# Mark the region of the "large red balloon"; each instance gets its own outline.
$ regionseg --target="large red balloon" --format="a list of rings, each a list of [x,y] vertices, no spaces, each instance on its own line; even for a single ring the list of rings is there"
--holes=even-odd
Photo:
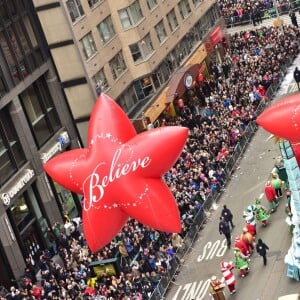
[[[265,109],[262,113],[257,119],[257,123],[261,126],[266,130],[270,132],[279,137],[289,141],[293,143],[300,141],[300,94],[293,94],[295,95],[288,96],[282,99],[277,101],[269,107]]]
[[[292,148],[296,159],[299,167],[300,165],[300,143],[296,143],[298,144],[292,144]]]
[[[180,219],[177,204],[171,192],[161,176],[171,168],[179,156],[185,144],[188,134],[188,129],[183,127],[169,126],[150,130],[137,135],[133,126],[127,116],[117,104],[105,94],[101,94],[98,99],[93,109],[88,130],[88,148],[68,151],[53,158],[44,165],[46,172],[56,181],[63,186],[75,192],[84,194],[83,213],[83,229],[90,249],[94,252],[100,249],[110,242],[115,235],[120,231],[130,216],[142,223],[155,229],[167,232],[181,232]]]

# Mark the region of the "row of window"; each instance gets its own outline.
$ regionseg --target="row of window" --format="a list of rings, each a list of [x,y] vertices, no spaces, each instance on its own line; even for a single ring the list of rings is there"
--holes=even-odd
[[[129,46],[132,58],[135,64],[146,60],[153,54],[154,50],[150,34],[147,34],[143,39],[136,43]],[[142,17],[139,1],[135,1],[134,3],[119,12],[122,24],[125,29],[131,26],[136,22],[138,22]],[[116,34],[111,16],[109,16],[101,22],[97,27],[99,33],[101,38],[101,41],[105,43],[112,39]],[[113,79],[116,79],[127,69],[125,61],[121,52],[119,52],[109,63]],[[97,51],[95,43],[91,32],[82,38],[81,42],[84,54],[86,59],[91,58]],[[163,19],[154,27],[157,38],[161,44],[168,38]],[[103,69],[101,69],[93,78],[95,84],[100,85],[103,91],[108,90],[109,86]],[[171,32],[173,32],[177,29],[179,25],[175,11],[173,8],[166,16]],[[183,0],[178,3],[178,8],[182,19],[186,19],[191,13],[191,9],[187,0]],[[147,1],[149,9],[153,9],[157,4],[157,0]],[[193,1],[196,3],[201,1]]]
[[[38,149],[42,146],[62,127],[47,86],[46,80],[42,77],[30,86],[23,92],[19,96],[24,112],[37,147]],[[9,109],[6,107],[0,111],[0,188],[26,161],[26,159],[16,130],[13,126],[14,123],[10,116]]]
[[[148,35],[139,43],[132,45],[130,48],[134,62],[136,62],[143,58],[147,57],[149,53],[153,52],[153,48],[150,36]],[[109,16],[101,22],[97,27],[102,42],[105,43],[111,40],[116,34],[113,24],[111,16]],[[91,32],[84,36],[81,40],[84,55],[87,60],[94,55],[97,51],[95,42]],[[137,21],[141,20],[142,15],[136,11],[140,11],[139,1],[135,1],[129,8],[121,11],[125,13],[128,10],[133,6],[136,8],[130,11],[135,11],[135,14],[127,14],[123,19],[121,18],[122,24],[125,29],[129,27],[130,19],[132,18]],[[158,39],[161,44],[167,39],[167,34],[163,20],[161,20],[155,27],[156,34]],[[187,1],[188,0],[182,0],[178,5],[180,13],[183,19],[185,19],[191,14],[191,9]],[[177,19],[174,8],[167,15],[168,22],[171,32],[175,31],[179,25]]]
[[[15,85],[22,81],[25,77],[42,64],[45,60],[43,57],[40,47],[36,30],[37,30],[36,26],[32,24],[32,20],[22,1],[18,0],[19,1],[6,1],[0,4],[0,24],[2,23],[0,34],[0,47],[1,49],[0,54],[6,62],[6,66],[1,66],[0,75],[0,96],[6,93],[8,89],[9,82]]]
[[[185,59],[194,51],[195,47],[199,46],[205,35],[215,24],[215,23],[220,17],[220,11],[216,5],[210,9],[178,43],[174,49],[169,53],[166,56],[162,62],[151,74],[147,74],[145,77],[135,81],[117,100],[119,104],[128,114],[130,118],[135,118],[135,113],[140,110],[140,107],[145,105],[146,102],[155,95],[160,88],[163,87],[175,71],[175,70],[179,68]]]
[[[143,18],[143,14],[140,5],[139,1],[137,0],[126,8],[118,11],[120,20],[122,24],[123,29],[127,29],[139,22]],[[84,0],[69,0],[66,2],[69,13],[72,22],[74,22],[85,15],[81,2]],[[178,3],[181,15],[184,16],[190,13],[190,6],[188,0],[183,0]],[[151,11],[158,6],[157,0],[146,0],[148,9]],[[90,8],[93,8],[99,4],[103,2],[103,0],[87,0]],[[198,6],[203,0],[192,0],[194,6]]]

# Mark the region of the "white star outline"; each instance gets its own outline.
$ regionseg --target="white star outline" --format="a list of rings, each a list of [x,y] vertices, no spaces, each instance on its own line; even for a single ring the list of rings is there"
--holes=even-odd
[[[131,206],[136,208],[142,204],[145,198],[149,199],[149,194],[148,196],[149,188],[148,184],[146,184],[145,187],[144,191],[138,196],[138,200],[131,204],[130,202],[118,204],[116,202],[111,205],[107,205],[107,204],[103,205],[96,203],[99,205],[95,206],[93,203],[91,207],[98,210],[99,209],[110,209],[123,208],[121,207],[127,208]]]

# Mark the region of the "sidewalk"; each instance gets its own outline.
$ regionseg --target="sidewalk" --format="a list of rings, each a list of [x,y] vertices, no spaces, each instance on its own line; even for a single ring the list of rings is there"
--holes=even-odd
[[[262,24],[261,24],[254,26],[252,25],[254,24],[249,24],[241,26],[234,26],[226,29],[228,34],[232,34],[236,32],[244,31],[253,30],[263,27],[270,27],[274,26],[274,21],[278,19],[276,18],[271,18],[263,20]],[[287,15],[283,15],[279,17],[284,23],[282,24],[286,25],[289,24],[290,26],[291,22],[290,17]],[[298,12],[297,14],[297,18],[300,22],[300,17],[298,16]],[[300,23],[299,21],[299,25]]]

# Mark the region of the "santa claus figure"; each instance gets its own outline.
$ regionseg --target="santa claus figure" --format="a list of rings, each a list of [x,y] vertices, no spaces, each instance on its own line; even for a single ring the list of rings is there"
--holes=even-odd
[[[253,236],[248,230],[245,226],[243,229],[242,235],[241,233],[240,239],[247,245],[248,251],[251,255],[252,254],[255,248],[255,241]]]
[[[256,226],[250,223],[251,222],[246,222],[246,226],[245,226],[248,232],[254,237],[256,236]]]
[[[234,248],[235,258],[235,268],[239,270],[241,275],[241,277],[245,277],[249,271],[249,261],[248,256],[243,255],[240,250],[239,248]]]
[[[237,237],[235,238],[234,247],[240,249],[241,253],[245,256],[249,256],[250,252],[249,254],[248,248],[246,243],[239,238],[241,237]]]
[[[233,262],[226,262],[222,261],[221,264],[221,271],[223,276],[225,280],[225,282],[229,290],[230,294],[234,294],[236,292],[235,287],[236,280],[235,279],[233,272],[234,267],[232,263]]]

